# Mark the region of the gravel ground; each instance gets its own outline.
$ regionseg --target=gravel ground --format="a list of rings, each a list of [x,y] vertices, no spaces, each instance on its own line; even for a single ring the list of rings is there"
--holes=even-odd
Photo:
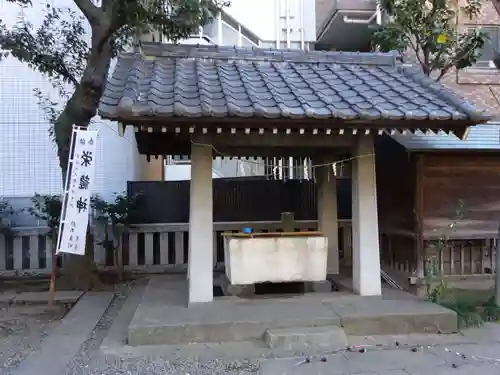
[[[195,345],[197,349],[190,345],[186,345],[184,349],[163,351],[144,351],[148,354],[120,357],[116,355],[106,355],[101,351],[100,346],[103,340],[108,334],[110,328],[131,292],[137,286],[132,283],[118,286],[115,291],[116,295],[103,316],[82,347],[78,355],[73,358],[64,374],[71,375],[214,375],[256,375],[261,371],[260,360],[271,357],[287,357],[276,352],[260,351],[251,348],[235,350],[236,357],[230,357],[233,347],[223,346],[217,350],[217,347]],[[27,355],[40,348],[44,338],[57,326],[58,321],[48,316],[34,316],[33,313],[27,315],[22,313],[22,308],[17,306],[18,312],[15,308],[0,310],[0,329],[0,375],[9,375]],[[431,350],[438,357],[454,355],[445,352],[441,349]],[[286,366],[293,374],[296,359]],[[289,357],[297,357],[302,360],[305,353],[295,353]],[[247,356],[250,356],[256,360],[243,360]],[[481,363],[474,361],[473,366]],[[398,357],[406,353],[397,353]],[[496,357],[496,352],[490,356]],[[494,341],[498,340],[497,333]]]
[[[55,314],[51,313],[47,314],[45,308],[40,308],[40,306],[12,306],[12,307],[0,307],[0,374],[8,374],[28,355],[35,351],[39,350],[45,337],[60,323],[61,312]]]
[[[82,347],[79,354],[72,359],[65,373],[69,375],[116,375],[120,374],[141,375],[157,375],[177,374],[188,375],[220,374],[235,375],[256,374],[259,370],[258,361],[252,362],[244,360],[202,359],[198,357],[181,355],[151,355],[124,359],[117,356],[105,355],[100,351],[100,346],[111,325],[135,284],[131,283],[117,286],[116,291],[116,296],[94,330]],[[45,307],[39,306],[15,306],[11,307],[0,307],[0,375],[10,375],[16,368],[28,355],[37,351],[42,347],[43,341],[60,322],[61,314],[47,313]]]
[[[255,374],[259,372],[259,366],[257,362],[216,359],[208,360],[201,360],[195,357],[187,357],[173,358],[171,355],[167,357],[158,355],[129,358],[125,359],[120,357],[101,354],[100,345],[111,325],[134,286],[130,284],[120,286],[117,290],[117,294],[104,315],[83,346],[79,355],[73,358],[66,371],[66,375],[139,375],[175,375],[200,375],[211,374],[238,375]]]

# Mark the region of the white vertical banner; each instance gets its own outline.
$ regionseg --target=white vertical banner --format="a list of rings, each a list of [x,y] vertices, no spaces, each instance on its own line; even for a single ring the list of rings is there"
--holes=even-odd
[[[91,212],[91,199],[95,170],[97,137],[98,133],[96,130],[91,130],[75,127],[73,130],[72,147],[66,180],[61,217],[61,228],[59,233],[56,253],[68,253],[80,255],[85,255],[86,232],[89,222],[89,216]]]

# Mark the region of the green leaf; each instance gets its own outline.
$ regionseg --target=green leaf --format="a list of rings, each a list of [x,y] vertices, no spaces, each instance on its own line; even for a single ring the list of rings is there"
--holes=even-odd
[[[397,51],[406,56],[407,59],[419,64],[426,75],[431,76],[438,80],[453,68],[460,70],[473,65],[477,60],[486,39],[486,34],[480,31],[464,32],[457,29],[460,11],[471,19],[478,16],[482,10],[483,5],[481,0],[467,0],[462,8],[456,8],[455,3],[445,0],[379,0],[378,4],[387,16],[388,20],[384,24],[373,27],[372,41],[382,52]]]
[[[12,207],[9,202],[0,198],[0,234],[8,235],[12,234],[12,224],[11,220],[13,216],[17,213],[16,212]]]
[[[31,198],[32,206],[28,208],[28,212],[34,217],[46,223],[47,226],[51,229],[55,229],[59,227],[62,207],[62,201],[60,195],[44,195],[36,194]]]
[[[107,202],[99,196],[92,197],[91,202],[92,208],[96,211],[96,215],[101,218],[104,218],[114,226],[121,225],[128,226],[132,221],[133,215],[136,213],[139,206],[141,195],[139,194],[130,196],[125,193],[115,193],[114,200]]]

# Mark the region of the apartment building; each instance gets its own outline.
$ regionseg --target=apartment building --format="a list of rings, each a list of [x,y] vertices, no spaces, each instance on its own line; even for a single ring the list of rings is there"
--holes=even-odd
[[[181,43],[221,45],[252,48],[298,48],[306,50],[315,48],[316,35],[315,0],[254,0],[250,6],[248,0],[232,0],[230,6],[217,14],[213,13],[213,21],[201,28],[198,36],[194,35],[188,40]],[[214,176],[221,177],[237,177],[263,175],[275,166],[298,164],[292,160],[270,160],[254,159],[247,161],[241,158],[237,160],[224,157],[217,157],[213,162]],[[188,157],[174,157],[166,157],[165,178],[169,180],[175,180],[184,179],[189,174],[190,162]],[[154,179],[158,178],[162,162],[156,162],[156,171],[150,177]],[[277,178],[283,175],[287,169],[278,168],[275,174]],[[158,41],[160,36],[150,36],[149,41]],[[296,169],[304,169],[297,165]]]
[[[370,35],[369,24],[384,21],[377,9],[375,0],[252,0],[232,0],[232,6],[218,14],[214,14],[214,21],[202,28],[184,43],[230,45],[251,47],[292,48],[364,51],[369,49]],[[0,133],[0,195],[19,207],[25,207],[27,199],[37,192],[43,194],[57,194],[61,192],[60,172],[54,146],[47,133],[48,124],[33,95],[33,88],[42,88],[56,97],[49,82],[26,66],[11,59],[0,64]],[[144,176],[154,179],[165,179],[165,164],[162,158],[155,159],[139,156],[134,135],[129,128],[122,137],[116,124],[98,119],[93,125],[100,130],[96,177],[96,192],[110,198],[114,192],[123,191],[128,180],[145,180]],[[491,33],[491,40],[485,47],[480,60],[475,66],[464,71],[451,73],[443,79],[446,84],[477,104],[485,106],[494,114],[497,110],[497,97],[498,71],[493,67],[492,56],[499,43],[498,31],[499,19],[492,5],[488,4],[481,18],[473,22],[462,22],[461,27],[483,27]],[[442,134],[435,137],[421,135],[401,136],[394,133],[392,143],[400,143],[408,149],[427,150],[446,149],[499,151],[500,145],[494,134],[500,127],[495,125],[475,126],[467,141],[463,142],[451,135]],[[262,173],[262,165],[231,160],[215,160],[213,166],[212,177],[252,175]],[[167,175],[185,179],[191,176],[189,159],[179,160],[172,157],[167,160]],[[32,20],[44,10],[39,5],[25,15]],[[350,234],[346,231],[344,250],[347,254],[351,246],[349,242]],[[37,225],[25,218],[14,224],[22,226]],[[290,160],[273,160],[274,165],[279,167]],[[153,41],[166,41],[159,35],[150,35]],[[67,0],[51,0],[54,4],[67,5]],[[402,186],[410,179],[400,172]],[[392,185],[397,174],[392,174],[389,179]],[[345,177],[350,178],[349,168],[345,168]],[[392,159],[406,160],[408,156],[403,152],[404,157]],[[411,209],[406,217],[414,217]],[[385,212],[381,203],[379,211]],[[391,191],[382,188],[378,191]],[[14,11],[11,18],[16,19]],[[389,203],[394,206],[392,198]],[[404,260],[405,267],[409,264]]]
[[[37,193],[54,194],[60,192],[60,175],[53,145],[47,134],[48,123],[43,112],[38,107],[32,91],[37,88],[50,93],[52,98],[57,98],[57,94],[45,78],[14,59],[6,59],[0,66],[1,85],[0,96],[0,131],[3,135],[1,152],[2,176],[0,180],[0,197],[27,197]],[[230,7],[218,14],[214,14],[214,21],[200,29],[200,33],[181,43],[227,45],[244,47],[295,48],[309,49],[314,47],[316,39],[315,14],[315,0],[254,0],[250,6],[248,0],[233,0]],[[128,131],[123,138],[118,138],[116,124],[97,119],[94,125],[100,129],[99,156],[97,174],[97,192],[108,197],[114,192],[124,190],[126,179],[147,179],[151,176],[172,179],[182,179],[186,175],[189,161],[176,158],[167,158],[166,173],[163,169],[163,160],[149,160],[138,156],[133,135]],[[214,177],[226,177],[262,174],[264,169],[256,163],[219,158],[214,161]],[[27,17],[36,25],[44,11],[43,4],[36,4],[33,8],[22,10],[4,1],[0,3],[4,17],[14,23],[18,17]],[[74,4],[63,0],[48,0],[52,5],[65,6]],[[167,41],[157,35],[150,39]],[[21,162],[27,167],[18,169]],[[116,155],[127,155],[123,160]],[[12,124],[17,124],[13,132]],[[31,150],[27,155],[24,150]]]
[[[500,119],[500,71],[495,66],[493,62],[493,58],[500,49],[500,16],[495,7],[494,2],[486,1],[481,15],[475,20],[470,21],[467,17],[461,16],[459,27],[464,29],[480,28],[488,33],[489,39],[485,44],[478,62],[473,66],[458,72],[453,72],[444,77],[443,81],[447,86],[460,93],[466,98],[475,104],[489,110],[495,117]]]
[[[251,4],[246,0],[232,0],[231,6],[219,14],[214,14],[214,21],[202,28],[185,43],[229,45],[252,47],[267,47],[317,49],[332,49],[362,51],[368,50],[370,37],[369,24],[382,21],[382,17],[377,11],[375,0],[254,0]],[[54,146],[47,134],[48,122],[39,108],[33,95],[33,89],[38,88],[50,93],[52,98],[56,98],[56,94],[47,80],[26,66],[8,58],[0,64],[0,133],[0,162],[2,174],[0,181],[0,197],[28,197],[36,193],[54,194],[60,192],[61,182]],[[146,162],[138,156],[133,134],[128,130],[124,137],[117,136],[116,124],[98,120],[92,125],[100,128],[99,154],[96,187],[98,193],[110,197],[114,192],[124,190],[128,179],[142,179],[145,171],[163,169],[163,161]],[[474,22],[463,22],[463,27],[482,27],[490,32],[491,40],[485,47],[482,57],[477,65],[461,72],[449,74],[443,81],[475,103],[486,107],[495,113],[498,107],[499,89],[499,72],[492,67],[492,54],[499,43],[499,31],[500,19],[492,4],[488,3],[480,18]],[[253,162],[249,163],[219,159],[214,162],[214,176],[237,176],[261,174],[263,169]],[[41,4],[22,12],[11,4],[2,2],[2,12],[13,22],[20,16],[27,17],[35,23],[44,10]],[[169,178],[181,178],[186,175],[189,161],[169,158],[167,169]],[[66,6],[68,2],[61,0],[51,0],[54,5]],[[177,168],[170,167],[178,162],[183,165]]]
[[[0,197],[7,198],[17,206],[22,207],[28,203],[28,199],[36,193],[45,194],[57,194],[61,192],[61,177],[54,145],[47,132],[49,124],[42,110],[38,106],[32,91],[38,88],[50,95],[51,99],[57,99],[57,93],[43,76],[13,58],[7,58],[0,65],[0,167]],[[200,29],[200,33],[182,43],[231,45],[253,47],[312,48],[315,38],[314,0],[284,0],[278,1],[256,0],[249,6],[248,0],[233,0],[231,7],[218,14],[214,14],[214,21]],[[139,157],[133,134],[129,128],[123,137],[119,137],[116,124],[98,119],[92,125],[100,130],[96,176],[96,192],[106,197],[112,197],[114,192],[124,191],[127,180],[146,179],[149,172],[163,169],[163,161],[153,160],[149,162],[143,157]],[[214,162],[214,177],[226,177],[259,174],[262,169],[256,164],[218,158]],[[13,24],[21,17],[29,19],[35,26],[41,21],[44,10],[44,2],[35,3],[33,8],[21,9],[10,3],[0,1],[3,18]],[[182,179],[186,175],[189,162],[170,159],[170,162],[183,164],[177,168],[167,167],[169,178]],[[72,2],[61,0],[47,0],[54,6],[71,6],[78,11]]]
[[[0,61],[0,197],[7,199],[16,207],[27,207],[29,200],[35,193],[46,194],[60,194],[62,189],[61,174],[54,144],[48,133],[49,123],[44,112],[40,108],[34,95],[34,90],[39,89],[55,101],[60,97],[47,79],[27,66],[11,57]],[[128,129],[123,138],[117,135],[117,125],[97,118],[91,126],[99,129],[97,160],[94,190],[106,198],[111,198],[115,192],[119,192],[125,189],[127,180],[137,178],[140,167],[138,155],[133,132]],[[45,1],[35,2],[33,8],[22,9],[10,3],[0,1],[2,19],[10,25],[22,17],[29,19],[35,27],[41,22],[45,9]],[[67,6],[71,2],[63,0],[46,0],[55,6]],[[29,216],[19,215],[20,225],[29,225]]]
[[[370,48],[370,32],[369,25],[376,22],[381,23],[382,19],[381,13],[377,11],[376,0],[316,0],[315,4],[316,24],[316,35],[317,37],[316,48],[324,50],[361,51],[368,51]]]

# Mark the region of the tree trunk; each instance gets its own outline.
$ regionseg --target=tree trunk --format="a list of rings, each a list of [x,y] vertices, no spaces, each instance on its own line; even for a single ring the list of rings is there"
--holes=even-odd
[[[87,127],[94,116],[96,115],[100,99],[103,93],[112,57],[111,48],[108,42],[99,53],[95,50],[98,48],[93,48],[87,61],[87,66],[81,80],[54,125],[55,140],[57,145],[59,161],[64,181],[67,170],[70,153],[70,146],[72,130],[73,125]]]
[[[73,125],[84,127],[88,126],[92,118],[96,115],[100,99],[104,89],[111,61],[112,55],[110,43],[106,43],[99,49],[96,41],[101,40],[98,36],[93,34],[92,49],[87,60],[87,65],[81,80],[54,125],[54,130],[60,167],[61,167],[63,183],[64,185],[70,154],[70,145]],[[85,256],[81,256],[68,254],[64,261],[65,277],[70,285],[77,289],[88,290],[98,288],[102,285],[97,274],[97,268],[94,262],[93,235],[88,227],[87,232]]]

